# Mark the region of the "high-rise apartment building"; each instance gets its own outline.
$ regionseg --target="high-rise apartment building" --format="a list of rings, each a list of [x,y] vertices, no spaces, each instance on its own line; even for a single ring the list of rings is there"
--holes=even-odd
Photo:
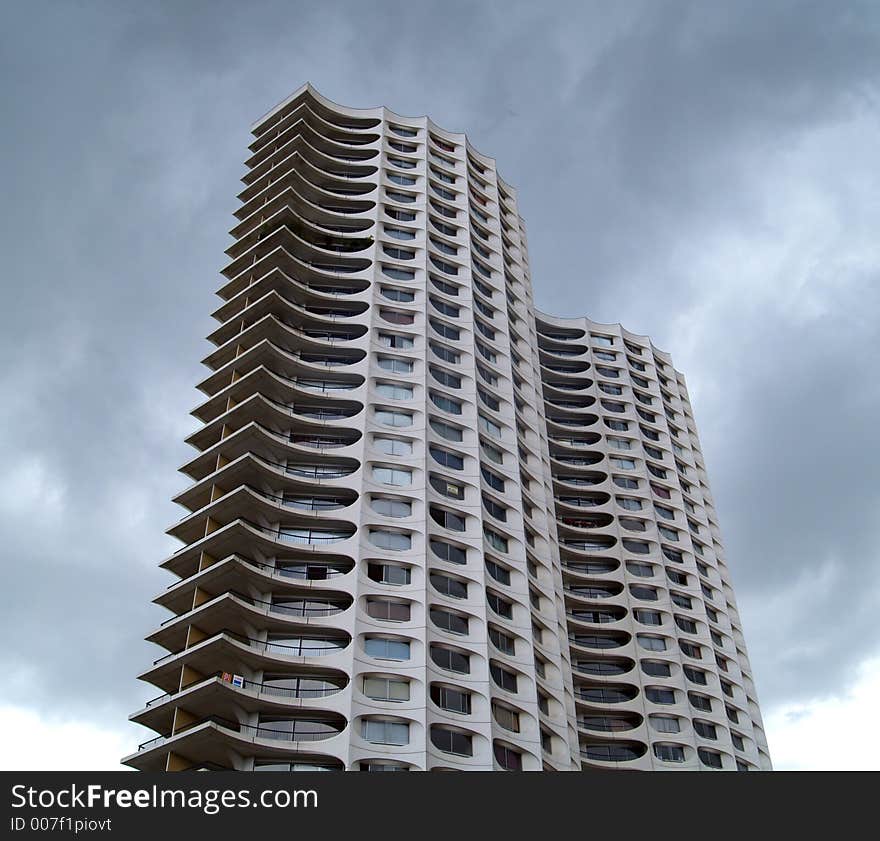
[[[164,692],[131,717],[160,734],[123,761],[138,769],[393,770],[767,769],[770,763],[746,649],[684,379],[646,338],[612,325],[540,314],[533,305],[525,232],[514,191],[463,135],[381,109],[340,108],[306,85],[256,123],[222,284],[202,403],[192,412],[203,425],[187,439],[198,453],[181,468],[192,483],[175,498],[189,513],[168,531],[184,545],[161,564],[179,579],[155,600],[172,613],[148,638],[168,651],[139,677]]]

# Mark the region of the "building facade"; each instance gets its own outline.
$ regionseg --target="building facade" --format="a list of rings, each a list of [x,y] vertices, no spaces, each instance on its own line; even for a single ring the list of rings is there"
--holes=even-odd
[[[163,693],[130,718],[159,733],[123,761],[143,770],[395,770],[768,769],[770,762],[746,649],[684,379],[647,339],[611,325],[544,315],[534,308],[525,231],[514,190],[463,135],[382,109],[340,108],[306,85],[256,123],[222,284],[201,404],[192,412],[202,426],[187,439],[197,454],[181,468],[191,484],[175,498],[188,513],[169,531],[183,546],[161,564],[178,579],[155,600],[172,614],[148,638],[167,652],[139,676]]]

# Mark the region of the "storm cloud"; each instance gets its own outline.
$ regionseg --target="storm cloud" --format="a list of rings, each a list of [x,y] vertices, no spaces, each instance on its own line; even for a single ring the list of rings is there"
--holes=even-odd
[[[497,159],[501,175],[516,187],[527,226],[535,297],[541,310],[624,324],[669,351],[688,380],[763,710],[842,696],[864,662],[880,653],[877,525],[880,397],[880,170],[878,166],[880,6],[850,2],[505,2],[28,3],[7,7],[0,43],[4,171],[0,331],[0,543],[3,563],[0,702],[33,711],[48,720],[69,718],[118,730],[152,690],[134,678],[159,652],[141,640],[164,616],[149,600],[171,581],[156,565],[176,547],[162,532],[182,514],[169,500],[186,482],[175,470],[186,458],[202,358],[252,121],[307,80],[334,101],[357,107],[381,105],[467,133],[474,146]]]

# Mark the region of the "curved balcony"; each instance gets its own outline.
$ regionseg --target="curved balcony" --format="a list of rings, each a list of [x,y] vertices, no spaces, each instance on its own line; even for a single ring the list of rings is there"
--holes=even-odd
[[[570,551],[588,553],[593,552],[606,551],[614,547],[618,543],[617,538],[610,535],[594,535],[594,536],[583,538],[565,538],[560,540],[560,546]]]
[[[363,165],[377,158],[379,152],[378,148],[357,147],[337,141],[323,134],[310,120],[301,118],[292,123],[272,140],[250,156],[245,162],[248,171],[243,180],[249,184],[253,179],[248,178],[252,172],[256,173],[255,177],[259,177],[282,161],[290,156],[291,151],[300,147],[296,144],[303,143],[323,156],[327,160],[353,166]]]
[[[194,434],[196,447],[201,445],[202,452],[179,469],[196,482],[200,482],[218,470],[218,455],[228,464],[246,455],[252,455],[272,466],[283,464],[292,456],[312,454],[327,456],[349,447],[361,439],[362,433],[355,429],[331,428],[304,422],[293,429],[285,411],[284,419],[276,423],[277,418],[268,418],[266,423],[258,420],[237,420],[226,424],[224,437],[206,435],[205,428]],[[267,475],[280,475],[276,471]]]
[[[579,531],[607,528],[613,524],[614,520],[614,516],[606,513],[596,513],[592,514],[583,514],[579,516],[572,516],[564,514],[556,516],[557,522],[562,531],[572,529],[576,535]]]
[[[635,713],[618,713],[614,714],[601,713],[597,714],[580,714],[577,719],[577,728],[583,731],[605,733],[615,733],[631,731],[641,726],[644,720],[642,715]]]
[[[558,361],[549,362],[542,362],[541,367],[552,374],[575,375],[582,374],[590,370],[591,364],[584,360],[577,360],[563,363]]]
[[[628,684],[612,684],[608,683],[600,684],[576,683],[574,687],[574,697],[577,702],[585,702],[590,704],[611,705],[626,703],[635,699],[639,694],[638,687]]]
[[[194,409],[191,414],[205,423],[215,420],[227,411],[231,400],[233,405],[255,396],[260,396],[296,414],[321,419],[352,417],[364,409],[363,402],[323,394],[320,402],[315,400],[317,392],[299,386],[296,382],[265,367],[260,366],[228,384]],[[305,409],[309,406],[317,407],[317,415]]]
[[[361,131],[377,126],[379,122],[376,118],[342,118],[335,112],[322,103],[309,91],[305,91],[302,96],[287,105],[263,124],[259,133],[249,147],[255,153],[270,147],[272,143],[289,136],[290,132],[302,125],[306,125],[317,135],[347,148],[365,146],[378,140],[378,134],[362,134]],[[248,166],[254,165],[249,161]]]
[[[272,134],[282,131],[295,119],[312,117],[318,122],[314,124],[319,130],[340,133],[349,138],[364,139],[362,132],[378,126],[381,121],[376,117],[363,117],[351,116],[340,111],[338,107],[321,96],[307,84],[299,96],[286,103],[268,118],[260,123],[260,129],[257,133],[257,139],[251,143],[251,148],[259,148],[266,137],[271,140]]]
[[[601,651],[621,648],[629,644],[632,638],[630,633],[623,631],[596,630],[589,632],[570,632],[568,636],[569,644],[575,648],[586,651]]]
[[[602,492],[584,493],[576,495],[560,495],[555,497],[555,501],[558,507],[568,508],[577,511],[599,507],[608,504],[611,498],[609,494]]]
[[[586,452],[575,455],[557,451],[559,450],[552,446],[549,453],[551,459],[562,469],[580,468],[591,467],[602,462],[604,458],[603,454],[599,452]]]
[[[580,748],[580,754],[585,763],[592,763],[613,766],[638,760],[647,753],[647,746],[643,743],[635,741],[616,741],[607,743],[601,742],[582,742]]]
[[[568,346],[547,341],[542,342],[539,338],[538,344],[540,365],[544,365],[562,360],[571,359],[583,356],[588,350],[585,346],[579,345]]]
[[[375,164],[365,162],[377,157],[378,149],[370,158],[354,159],[346,150],[334,149],[337,154],[333,154],[327,151],[328,143],[312,143],[307,133],[299,132],[290,134],[282,143],[276,143],[271,151],[262,155],[247,171],[242,180],[247,186],[269,175],[274,181],[301,157],[312,166],[329,176],[350,179],[364,179],[379,172]]]
[[[332,406],[318,403],[311,403],[304,401],[289,404],[273,400],[261,394],[253,396],[261,397],[283,412],[300,419],[318,421],[324,423],[348,419],[353,417],[362,411],[362,404],[348,403],[344,405],[337,404]]]
[[[239,221],[244,221],[258,213],[264,208],[270,206],[275,207],[282,196],[309,207],[311,217],[317,219],[324,228],[338,226],[344,230],[356,228],[366,230],[362,223],[375,209],[377,197],[348,188],[357,185],[360,191],[367,190],[375,192],[376,185],[360,184],[339,179],[331,189],[315,185],[298,169],[290,169],[275,181],[262,180],[251,185],[241,195],[250,196],[234,214]],[[326,175],[319,180],[327,182]],[[297,193],[295,197],[291,196],[291,192]]]
[[[263,610],[286,617],[301,619],[335,616],[347,610],[352,604],[352,597],[345,593],[333,593],[325,591],[304,596],[287,593],[276,596],[270,601],[260,599],[232,590],[227,589],[217,594],[214,598],[230,596]],[[180,618],[186,614],[182,613],[167,620],[164,625]]]
[[[342,547],[342,553],[333,546],[338,542],[345,543],[335,539],[326,542],[312,541],[294,538],[289,540],[283,539],[278,527],[268,527],[238,517],[225,525],[216,524],[202,537],[182,547],[163,562],[161,566],[183,577],[193,574],[198,568],[199,560],[203,553],[213,558],[223,558],[233,554],[248,557],[255,554],[267,557],[301,557],[300,551],[303,547],[314,557],[328,562],[338,560],[345,562],[352,561],[351,555],[344,553],[349,547]],[[341,527],[348,530],[354,527],[349,523],[341,523]],[[335,526],[332,521],[328,525]]]
[[[168,618],[145,639],[172,651],[178,651],[184,647],[189,636],[190,626],[196,626],[201,633],[210,636],[227,630],[242,634],[248,633],[250,628],[259,627],[263,630],[285,633],[335,627],[329,620],[352,607],[352,597],[347,594],[319,598],[318,594],[306,597],[298,597],[287,594],[275,597],[270,601],[227,590],[202,602],[186,612]]]
[[[337,215],[309,202],[292,187],[288,187],[232,228],[230,232],[237,241],[224,252],[233,260],[276,231],[285,228],[297,239],[330,256],[353,255],[370,249],[374,243],[373,235],[359,235],[373,226],[365,219],[342,222]]]
[[[293,669],[288,668],[278,672],[270,672],[268,677],[258,682],[237,675],[234,683],[230,672],[218,672],[205,677],[199,676],[174,692],[164,693],[147,701],[142,709],[130,716],[131,720],[161,733],[172,730],[176,707],[184,707],[189,715],[204,719],[219,709],[243,711],[250,714],[265,712],[282,713],[286,711],[308,708],[315,710],[320,709],[321,703],[342,693],[350,682],[346,672],[313,667]]]
[[[595,582],[588,584],[567,584],[564,588],[565,594],[576,600],[587,601],[592,601],[603,600],[618,597],[623,593],[624,587],[620,582],[610,581],[605,582]]]
[[[354,460],[342,459],[335,462],[304,460],[314,458],[311,454],[297,453],[291,448],[286,452],[277,452],[270,455],[259,454],[252,449],[246,450],[220,467],[208,474],[174,497],[173,501],[193,512],[205,509],[212,503],[219,502],[226,495],[242,488],[247,490],[260,500],[236,499],[236,503],[241,505],[240,513],[256,516],[273,516],[282,513],[285,508],[292,508],[318,515],[347,508],[357,500],[357,493],[352,489],[336,486],[328,487],[325,481],[321,487],[314,487],[316,479],[344,478],[357,470],[360,464]],[[218,506],[216,510],[219,515],[228,506]],[[281,461],[275,461],[271,456],[281,457]]]
[[[588,378],[578,377],[573,377],[565,379],[554,378],[550,379],[545,379],[542,384],[546,400],[547,390],[562,392],[563,393],[585,391],[593,386],[593,380]]]
[[[600,608],[588,609],[565,609],[569,624],[574,623],[587,626],[595,625],[612,624],[620,621],[627,616],[627,609],[619,605],[605,605]]]
[[[586,332],[579,328],[567,328],[555,326],[536,320],[536,330],[540,340],[542,338],[557,342],[568,342],[575,341],[582,339],[586,336]]]
[[[619,569],[621,564],[619,560],[612,558],[582,560],[576,561],[563,559],[561,564],[564,581],[570,576],[574,576],[575,580],[581,578],[612,573]]]
[[[344,322],[365,313],[370,307],[363,295],[367,281],[356,278],[345,281],[345,287],[322,286],[292,278],[281,269],[274,267],[244,289],[245,294],[237,293],[230,299],[237,306],[225,305],[218,310],[226,316],[221,325],[208,336],[208,340],[219,346],[230,339],[244,333],[268,315],[274,315],[279,321],[301,331],[306,325],[316,323],[321,326]]]
[[[601,678],[606,677],[612,677],[627,674],[635,668],[635,661],[628,658],[598,658],[594,659],[578,659],[572,661],[572,668],[580,674]]]
[[[188,437],[187,443],[205,449],[219,444],[232,431],[255,422],[267,428],[281,428],[293,426],[311,435],[317,433],[330,436],[342,434],[349,436],[358,433],[346,423],[362,411],[362,404],[351,404],[339,405],[337,400],[323,403],[302,400],[292,403],[276,400],[257,393],[236,404],[210,421],[202,428]],[[320,451],[322,447],[316,445],[315,450]],[[289,439],[289,435],[283,437]]]
[[[347,602],[347,594],[335,586],[337,580],[352,572],[355,566],[354,560],[316,558],[310,554],[302,559],[294,555],[280,557],[273,563],[264,563],[236,554],[232,554],[196,569],[191,574],[172,584],[153,601],[177,615],[182,615],[192,609],[194,604],[200,604],[226,592],[272,592],[274,596],[322,597],[340,604]]]
[[[594,446],[602,440],[602,436],[597,433],[590,433],[578,436],[566,436],[551,434],[548,439],[549,442],[559,448],[564,448],[577,451]]]
[[[558,489],[557,493],[564,493],[566,489],[570,490],[574,488],[591,487],[602,484],[607,481],[608,477],[607,473],[596,471],[586,471],[576,474],[554,474],[553,479],[554,483],[565,485],[567,487]]]
[[[344,458],[332,460],[305,452],[296,452],[292,449],[280,455],[281,461],[274,461],[271,457],[249,450],[204,477],[176,496],[173,500],[195,512],[204,509],[209,505],[221,502],[224,497],[241,489],[248,490],[255,500],[239,499],[235,501],[254,513],[270,516],[282,513],[286,507],[298,507],[285,501],[285,497],[298,493],[309,494],[315,499],[324,496],[333,498],[337,504],[321,506],[315,502],[310,512],[316,515],[334,509],[345,509],[355,501],[357,494],[334,480],[345,479],[360,469],[360,464],[356,459]],[[216,505],[210,514],[215,518],[227,509],[228,505]]]
[[[259,696],[264,699],[284,703],[327,698],[342,692],[349,683],[348,675],[343,672],[314,673],[306,671],[301,673],[292,672],[288,675],[266,682],[254,681],[242,678],[236,682],[232,682],[230,673],[218,673],[197,680],[184,686],[176,693],[164,693],[145,702],[144,710],[154,709],[173,701],[179,701],[185,692],[190,699],[205,687],[215,686],[223,691],[238,695],[250,694]],[[243,698],[239,703],[247,703]]]
[[[187,647],[175,648],[157,660],[138,677],[169,693],[179,692],[182,668],[199,677],[227,671],[231,668],[251,673],[258,671],[278,672],[292,669],[312,671],[317,669],[323,674],[344,673],[348,670],[346,650],[351,644],[351,636],[337,628],[310,627],[301,631],[288,628],[269,633],[267,638],[256,638],[252,631],[240,632],[224,628]]]
[[[356,277],[355,273],[365,271],[360,268],[353,268],[351,262],[344,263],[338,262],[336,258],[313,259],[309,257],[304,258],[291,251],[282,243],[270,250],[262,251],[255,263],[244,266],[239,274],[232,277],[220,288],[218,295],[227,300],[245,291],[268,273],[277,270],[294,279],[304,288],[312,288],[331,294],[334,289],[344,290],[344,294],[351,294],[350,290],[355,289],[363,291],[369,288],[369,280],[365,277]]]
[[[331,282],[322,277],[319,283],[314,276],[307,277],[303,274],[291,275],[279,266],[280,259],[275,259],[275,265],[269,265],[262,274],[254,274],[243,287],[240,277],[224,285],[218,293],[225,301],[211,315],[224,326],[272,293],[290,303],[301,306],[309,302],[333,302],[363,298],[369,287],[369,280],[354,277],[344,278],[335,277]],[[269,313],[283,312],[285,310],[270,308],[262,302],[260,316]],[[251,323],[258,319],[253,316]],[[273,297],[266,301],[275,301]]]
[[[557,411],[548,410],[546,418],[548,425],[548,432],[554,434],[554,427],[565,432],[569,432],[573,429],[580,429],[589,427],[598,422],[599,416],[591,413],[587,414],[567,415],[561,414]]]
[[[281,718],[256,725],[246,725],[232,719],[213,716],[192,723],[168,736],[158,736],[139,745],[137,753],[125,758],[123,762],[141,770],[164,770],[165,754],[170,751],[185,757],[198,757],[197,761],[214,761],[216,756],[227,762],[230,748],[240,755],[257,748],[264,752],[268,749],[277,758],[305,753],[310,756],[313,751],[312,743],[330,739],[341,734],[347,726],[346,718],[338,714],[325,713],[308,717]]]
[[[369,280],[352,276],[343,278],[336,275],[330,278],[315,272],[281,247],[264,258],[254,272],[240,275],[223,285],[217,294],[225,301],[212,315],[224,326],[255,303],[271,293],[294,304],[301,304],[306,301],[336,301],[363,297],[370,285]],[[278,311],[264,306],[261,315]],[[295,267],[296,273],[289,273]]]
[[[304,337],[303,330],[293,326],[284,318],[273,313],[262,316],[256,321],[245,326],[237,333],[231,336],[202,361],[216,372],[210,377],[219,377],[222,385],[222,372],[225,367],[228,382],[234,369],[240,375],[260,364],[283,371],[288,375],[299,373],[309,376],[338,370],[343,376],[354,374],[350,369],[366,358],[366,350],[346,342],[329,342]],[[308,328],[320,323],[312,313],[302,313],[299,321]],[[366,334],[366,325],[352,325],[345,328],[347,335]],[[271,302],[278,304],[279,300],[273,293]],[[203,391],[207,390],[204,380],[199,386]]]
[[[552,396],[549,397],[545,396],[545,403],[547,406],[547,414],[552,413],[553,409],[563,409],[568,411],[577,412],[588,409],[595,404],[596,398],[592,396],[585,396],[577,398],[567,398]]]
[[[230,280],[239,276],[244,272],[251,271],[253,266],[272,252],[283,247],[299,264],[325,272],[336,274],[351,274],[367,270],[372,264],[371,260],[321,248],[303,239],[286,225],[273,230],[250,244],[248,248],[244,249],[221,270],[221,274]]]
[[[344,195],[361,196],[376,189],[376,178],[365,182],[359,177],[353,177],[343,168],[353,166],[353,163],[337,164],[320,158],[305,144],[293,144],[285,158],[278,154],[279,159],[271,168],[263,166],[260,172],[251,171],[253,178],[245,179],[246,187],[238,193],[239,199],[246,204],[279,182],[287,184],[292,176],[303,186],[307,185],[314,190]]]
[[[280,379],[310,393],[333,393],[357,389],[366,381],[362,375],[346,369],[361,360],[365,352],[358,349],[326,349],[310,351],[290,352],[283,349],[270,339],[264,338],[256,344],[243,349],[241,344],[229,349],[230,354],[238,353],[198,384],[198,388],[211,397],[243,376],[264,367]]]

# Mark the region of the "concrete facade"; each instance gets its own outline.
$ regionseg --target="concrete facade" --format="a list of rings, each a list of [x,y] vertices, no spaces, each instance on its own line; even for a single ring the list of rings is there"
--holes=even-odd
[[[139,676],[163,692],[131,717],[159,734],[123,761],[143,770],[206,768],[249,770],[395,770],[766,769],[770,763],[748,659],[684,379],[647,339],[614,326],[535,312],[525,236],[514,190],[464,136],[384,109],[340,108],[306,85],[256,123],[222,284],[202,403],[192,412],[204,425],[188,439],[198,453],[181,470],[192,483],[175,498],[188,512],[169,532],[184,545],[162,564],[179,579],[155,600],[173,614],[149,638],[168,652]]]

